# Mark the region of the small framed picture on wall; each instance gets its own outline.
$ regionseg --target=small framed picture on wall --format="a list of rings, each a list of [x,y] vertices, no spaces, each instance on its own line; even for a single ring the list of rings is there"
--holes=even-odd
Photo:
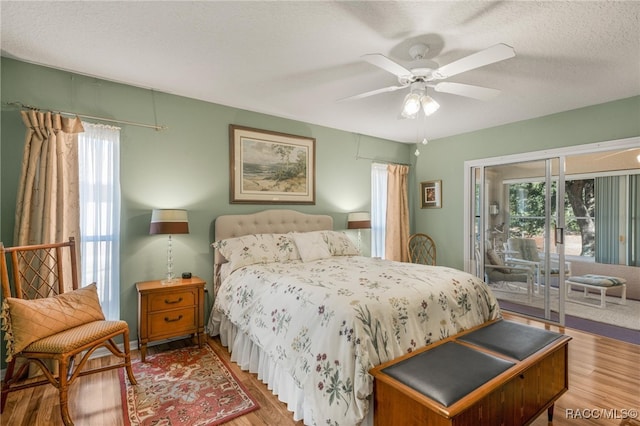
[[[442,208],[442,180],[435,180],[433,181],[426,181],[420,183],[420,188],[421,208]]]

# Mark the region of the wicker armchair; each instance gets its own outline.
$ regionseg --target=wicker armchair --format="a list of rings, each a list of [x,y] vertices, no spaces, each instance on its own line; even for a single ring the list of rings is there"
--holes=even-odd
[[[429,265],[436,265],[436,247],[435,243],[431,237],[425,234],[419,233],[411,235],[408,241],[408,250],[410,262]]]
[[[0,242],[0,276],[3,294],[2,320],[7,342],[7,368],[2,384],[0,412],[4,410],[9,392],[49,383],[58,389],[61,416],[65,425],[73,425],[68,409],[68,389],[79,376],[125,367],[131,384],[137,384],[132,370],[129,342],[129,329],[126,321],[106,321],[99,303],[96,284],[78,288],[75,242],[71,237],[68,242],[7,248]],[[84,370],[87,360],[98,349],[103,347],[119,358],[116,363],[98,368]],[[35,365],[45,377],[37,380],[23,380],[30,365]],[[124,350],[120,350],[113,339],[122,335]],[[24,361],[16,370],[16,360]],[[11,284],[9,277],[9,266],[13,277]]]

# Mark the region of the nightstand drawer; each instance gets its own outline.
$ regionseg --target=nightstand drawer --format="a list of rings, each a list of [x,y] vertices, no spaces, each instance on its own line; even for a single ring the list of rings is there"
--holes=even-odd
[[[197,290],[190,289],[178,292],[152,294],[149,298],[149,312],[155,312],[164,310],[196,305],[197,295]]]
[[[166,311],[155,313],[149,313],[149,338],[165,335],[177,335],[181,332],[190,333],[194,333],[197,329],[197,321],[196,308],[192,306],[187,308]]]

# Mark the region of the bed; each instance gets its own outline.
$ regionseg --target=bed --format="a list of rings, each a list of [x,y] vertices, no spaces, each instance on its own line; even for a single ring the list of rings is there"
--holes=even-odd
[[[310,215],[290,210],[268,210],[254,214],[220,216],[215,220],[214,265],[214,304],[207,329],[212,336],[219,335],[223,345],[228,347],[233,361],[243,369],[255,373],[281,401],[286,402],[295,419],[310,425],[343,425],[372,424],[372,408],[373,377],[367,372],[373,367],[424,346],[501,316],[497,301],[483,281],[470,274],[451,268],[396,262],[360,256],[354,245],[344,233],[333,230],[333,219],[326,215]]]

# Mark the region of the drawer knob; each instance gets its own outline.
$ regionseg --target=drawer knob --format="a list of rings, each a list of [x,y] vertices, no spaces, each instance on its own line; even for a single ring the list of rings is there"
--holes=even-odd
[[[183,315],[179,315],[177,318],[171,319],[168,317],[166,317],[164,318],[165,322],[173,322],[180,321],[183,317]]]
[[[165,304],[173,304],[180,303],[183,299],[181,296],[178,300],[170,301],[172,300],[165,299]]]

